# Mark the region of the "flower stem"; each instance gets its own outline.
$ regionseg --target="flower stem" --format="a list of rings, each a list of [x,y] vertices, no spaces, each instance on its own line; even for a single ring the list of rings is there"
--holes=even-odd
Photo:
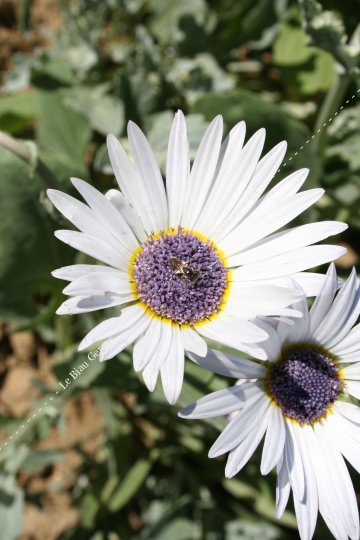
[[[34,156],[29,147],[2,131],[0,131],[0,146],[8,150],[28,164],[31,165],[35,162],[35,170],[36,172],[44,182],[45,186],[51,188],[59,188],[59,184],[57,179],[51,171],[40,158]]]

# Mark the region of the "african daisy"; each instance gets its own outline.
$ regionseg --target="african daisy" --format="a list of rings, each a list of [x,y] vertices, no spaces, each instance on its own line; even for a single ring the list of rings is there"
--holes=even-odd
[[[272,468],[277,467],[276,514],[281,518],[292,490],[300,537],[304,540],[312,538],[319,510],[334,537],[339,540],[359,539],[359,519],[356,497],[344,458],[360,473],[360,408],[352,402],[360,397],[360,324],[354,326],[360,311],[360,289],[358,279],[354,270],[336,295],[338,283],[335,270],[332,264],[320,293],[309,312],[305,299],[297,307],[302,310],[303,318],[293,319],[293,326],[280,320],[266,327],[270,337],[263,345],[269,361],[259,363],[216,351],[209,351],[206,358],[193,357],[198,363],[221,374],[242,379],[238,385],[212,393],[183,410],[180,415],[185,418],[206,418],[229,414],[230,422],[210,449],[209,456],[214,458],[229,451],[225,473],[228,478],[237,474],[248,461],[265,435],[260,468],[262,474],[268,474]]]
[[[134,342],[133,358],[135,371],[141,371],[148,390],[153,390],[160,371],[165,395],[170,403],[175,403],[181,390],[184,370],[184,350],[204,356],[207,350],[206,338],[240,350],[267,338],[267,333],[250,320],[259,314],[276,316],[294,313],[287,308],[303,294],[288,285],[286,276],[294,275],[308,294],[314,294],[322,282],[322,275],[302,273],[307,269],[336,258],[344,252],[343,248],[330,245],[310,245],[347,228],[341,222],[324,222],[305,225],[273,234],[318,200],[324,192],[319,188],[297,194],[308,173],[306,168],[290,175],[265,194],[266,189],[283,159],[287,143],[281,142],[259,161],[264,143],[265,129],[259,129],[244,146],[245,126],[243,121],[232,129],[225,142],[221,145],[223,125],[221,115],[212,120],[203,138],[190,171],[189,152],[185,119],[179,111],[175,116],[169,139],[166,169],[166,189],[152,150],[142,131],[132,121],[127,128],[134,164],[115,137],[108,136],[109,155],[120,190],[111,190],[104,196],[83,180],[72,179],[73,184],[85,200],[87,205],[59,191],[48,190],[49,197],[58,210],[77,227],[79,231],[59,230],[55,235],[62,241],[100,261],[102,265],[78,264],[56,270],[52,275],[71,282],[63,291],[71,297],[58,308],[57,314],[77,314],[120,305],[121,314],[104,321],[91,330],[80,344],[80,350],[102,341],[100,360],[108,360]]]

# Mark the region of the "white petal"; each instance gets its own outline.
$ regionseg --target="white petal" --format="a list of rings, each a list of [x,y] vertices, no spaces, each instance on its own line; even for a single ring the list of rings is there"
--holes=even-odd
[[[232,477],[239,472],[248,461],[258,446],[263,436],[267,426],[268,416],[268,410],[264,410],[262,416],[258,416],[252,430],[244,440],[235,449],[230,452],[225,470],[225,476],[228,478]]]
[[[299,531],[301,540],[310,540],[313,536],[316,525],[318,510],[318,493],[315,475],[313,468],[311,451],[309,449],[305,439],[306,437],[306,429],[310,429],[308,427],[300,426],[297,424],[293,424],[293,432],[296,438],[301,457],[303,464],[305,479],[305,492],[304,501],[299,501],[294,495],[294,502]]]
[[[302,316],[301,318],[294,320],[294,324],[290,327],[287,333],[287,342],[292,343],[297,343],[306,342],[309,338],[309,323],[310,323],[307,299],[303,298],[301,301],[296,303],[293,307],[297,308],[301,312]],[[295,282],[292,283],[295,285]]]
[[[301,287],[304,291],[307,296],[317,296],[320,292],[323,285],[325,281],[325,276],[326,275],[312,272],[299,272],[301,273],[296,273],[291,276]],[[340,281],[338,278],[338,287],[341,285]]]
[[[287,143],[284,140],[277,145],[260,160],[257,165],[252,178],[247,187],[243,195],[225,221],[221,225],[216,233],[217,237],[224,238],[247,214],[264,192],[271,181],[279,166],[283,158],[286,151]]]
[[[195,354],[189,354],[189,358],[201,366],[211,371],[224,376],[245,379],[252,379],[263,378],[265,374],[265,368],[262,366],[250,360],[234,355],[211,349],[209,349],[205,357],[200,357]]]
[[[282,276],[288,276],[306,269],[315,267],[330,261],[336,259],[345,253],[346,249],[340,246],[328,245],[318,245],[305,247],[285,254],[272,257],[265,261],[255,264],[249,264],[232,271],[232,277],[234,281],[254,281],[266,279],[270,279]]]
[[[305,179],[303,170],[298,172],[280,182],[261,199],[247,217],[224,238],[220,238],[216,235],[214,236],[219,245],[229,256],[239,252],[247,248],[291,221],[306,209],[313,204],[323,195],[324,191],[320,189],[309,190],[301,193],[296,194]]]
[[[95,295],[99,296],[116,294],[125,295],[131,294],[130,281],[126,274],[115,270],[111,272],[94,272],[89,275],[82,276],[74,280],[64,288],[63,293],[72,296],[88,296]]]
[[[239,411],[247,404],[249,399],[259,398],[261,393],[261,387],[257,384],[250,382],[219,390],[201,398],[183,409],[178,415],[183,418],[190,419],[199,419],[216,417],[229,414],[235,411]]]
[[[152,392],[154,390],[160,369],[165,361],[169,352],[171,344],[172,339],[173,329],[172,324],[168,323],[161,323],[161,335],[158,344],[158,348],[154,352],[152,357],[147,364],[142,373],[145,384],[147,386],[148,390]]]
[[[109,339],[102,344],[100,354],[100,361],[104,361],[112,358],[134,342],[141,333],[146,329],[150,322],[150,319],[146,312],[143,312],[141,316],[135,320],[133,322],[131,326],[127,324],[126,329],[124,329],[117,335]]]
[[[182,337],[185,351],[193,353],[202,357],[206,355],[207,351],[207,344],[205,340],[194,330],[190,328],[185,327],[181,327]]]
[[[133,352],[133,360],[134,370],[137,372],[142,371],[152,358],[159,344],[161,337],[161,328],[163,323],[157,317],[153,317],[151,320],[149,325],[142,336],[137,339],[134,345]]]
[[[279,407],[272,404],[270,408],[267,429],[262,453],[261,466],[260,468],[261,474],[266,475],[279,463],[283,454],[286,434],[283,416]]]
[[[65,230],[55,231],[55,236],[63,242],[80,251],[90,256],[114,267],[126,271],[129,264],[129,261],[122,252],[113,248],[111,244],[87,234],[81,232]]]
[[[257,318],[256,321],[257,326],[263,329],[269,335],[268,339],[262,342],[258,345],[249,345],[248,350],[244,351],[251,356],[263,360],[276,361],[280,357],[281,351],[282,343],[279,332],[269,324],[272,319],[261,319]]]
[[[197,332],[207,338],[236,349],[242,350],[242,343],[255,343],[266,340],[268,335],[254,324],[248,321],[238,319],[231,317],[224,313],[222,313],[214,319],[200,325],[196,325]]]
[[[351,380],[360,380],[360,362],[356,362],[351,365],[344,368],[342,368],[342,371],[346,381]],[[356,354],[359,360],[359,352],[356,353]]]
[[[164,185],[160,170],[155,158],[154,154],[148,141],[138,126],[131,121],[128,124],[128,136],[130,145],[136,166],[142,179],[144,188],[147,193],[156,221],[155,223],[156,231],[168,228],[168,217],[167,204]]]
[[[138,246],[138,242],[135,237],[130,227],[122,216],[114,207],[107,198],[91,185],[77,178],[71,178],[72,183],[92,209],[97,219],[123,246],[131,252]]]
[[[253,311],[255,315],[278,315],[282,308],[287,307],[303,298],[304,293],[298,290],[272,285],[245,286],[241,283],[234,282],[231,287],[231,291],[230,296],[224,308],[225,311],[236,316],[237,311],[241,308]]]
[[[122,310],[121,315],[117,317],[113,317],[104,321],[103,321],[93,328],[83,339],[79,345],[79,350],[83,350],[93,345],[99,341],[106,339],[122,332],[129,328],[142,317],[145,312],[139,305],[133,305]],[[149,319],[150,323],[150,316],[146,315]]]
[[[339,414],[334,413],[328,417],[326,426],[327,432],[335,445],[347,460],[355,469],[358,472],[360,472],[360,427],[355,428],[353,424],[345,419]]]
[[[316,339],[326,347],[330,347],[336,344],[337,340],[337,336],[341,331],[344,324],[348,316],[354,302],[357,289],[358,280],[355,271],[353,270],[350,276],[341,288],[327,313],[318,327],[314,330],[313,334]]]
[[[106,197],[120,213],[124,218],[140,242],[144,241],[148,236],[141,221],[133,208],[120,191],[116,189],[111,189],[105,193]]]
[[[355,353],[360,353],[360,328],[360,324],[358,324],[349,332],[347,336],[336,345],[331,348],[333,354],[344,357],[348,354]],[[360,354],[359,355],[359,361],[360,359]]]
[[[217,116],[210,124],[201,142],[194,161],[191,171],[187,189],[186,200],[181,221],[181,223],[184,227],[193,228],[198,218],[207,197],[213,181],[217,163],[218,161],[221,142],[223,126],[222,116]]]
[[[338,433],[335,439],[329,436],[328,430],[326,425],[315,424],[314,431],[320,442],[322,449],[322,456],[326,469],[326,473],[333,485],[333,489],[329,489],[319,500],[321,513],[322,511],[322,503],[325,498],[327,503],[331,505],[332,515],[331,519],[336,520],[338,525],[342,526],[350,537],[355,540],[359,538],[359,517],[356,499],[350,476],[341,454],[336,450],[335,445],[336,441],[339,440]],[[327,518],[323,515],[330,529],[328,514]],[[317,474],[318,481],[320,474]]]
[[[318,327],[322,322],[324,318],[327,314],[330,308],[334,298],[337,288],[337,279],[335,267],[334,263],[331,263],[328,270],[321,290],[315,299],[310,311],[310,331],[313,333]]]
[[[168,204],[169,220],[169,227],[176,227],[180,224],[184,206],[190,170],[189,148],[186,125],[184,116],[182,112],[178,111],[175,116],[172,126],[168,144],[166,168],[166,187]]]
[[[156,219],[141,178],[138,172],[129,160],[127,155],[119,141],[112,135],[108,135],[107,139],[107,143],[110,161],[117,181],[124,196],[134,210],[136,215],[141,222],[145,230],[149,234],[155,230]]]
[[[359,376],[359,381],[347,381],[346,384],[346,391],[351,395],[357,399],[360,400],[360,378]]]
[[[285,448],[284,452],[286,464],[291,486],[295,496],[301,501],[303,501],[305,492],[305,479],[302,459],[296,439],[294,435],[293,428],[291,421],[286,421],[286,435]]]
[[[254,172],[263,148],[265,137],[265,130],[261,129],[252,136],[243,149],[241,149],[245,135],[245,123],[241,122],[230,131],[228,143],[224,157],[213,188],[197,223],[197,227],[206,234],[210,236],[225,220],[234,207],[240,199],[248,184]]]
[[[276,493],[276,516],[279,520],[284,512],[289,498],[290,490],[290,484],[285,459],[283,459],[281,464],[277,464],[277,470]]]
[[[108,308],[127,303],[133,300],[133,294],[126,296],[121,296],[117,295],[111,296],[93,296],[87,297],[79,296],[70,298],[61,304],[56,313],[59,315],[71,315],[90,312]]]
[[[163,389],[167,400],[171,404],[175,404],[180,394],[183,382],[184,374],[184,348],[181,331],[178,326],[173,326],[172,331],[172,339],[169,352],[167,357],[162,365],[160,370]]]
[[[235,266],[256,263],[265,259],[271,258],[274,254],[278,255],[313,244],[328,237],[339,233],[345,230],[348,226],[344,223],[333,221],[324,221],[300,226],[280,232],[268,237],[257,243],[257,245],[234,255],[228,258],[228,262],[229,266]]]
[[[47,190],[47,194],[53,205],[72,223],[81,231],[96,237],[104,239],[107,237],[108,232],[88,206],[69,195],[53,189]]]
[[[105,274],[107,273],[111,273],[115,270],[112,268],[107,266],[86,264],[75,264],[69,266],[63,267],[55,270],[51,273],[55,278],[71,281],[83,276],[88,276],[95,272],[101,272]]]
[[[351,403],[341,401],[337,400],[335,404],[336,411],[350,421],[357,425],[360,425],[360,408],[355,405]]]
[[[240,412],[228,425],[217,439],[209,451],[209,457],[212,458],[217,457],[229,451],[234,449],[244,441],[250,433],[252,433],[254,428],[254,424],[258,424],[260,419],[262,418],[270,403],[269,398],[260,391],[250,398],[249,398],[245,407]]]

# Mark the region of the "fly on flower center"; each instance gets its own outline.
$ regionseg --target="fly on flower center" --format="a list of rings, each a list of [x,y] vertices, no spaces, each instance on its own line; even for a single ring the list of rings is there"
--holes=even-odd
[[[327,350],[312,344],[305,343],[286,347],[282,351],[281,357],[269,367],[265,382],[265,389],[274,404],[280,408],[284,416],[300,424],[313,424],[327,416],[343,388],[344,384],[341,372],[337,366],[337,359]]]
[[[194,231],[179,227],[175,229],[169,229],[150,236],[146,240],[133,254],[131,258],[129,272],[133,290],[135,297],[151,314],[171,323],[185,325],[193,325],[200,324],[213,317],[221,310],[225,303],[229,292],[230,274],[227,268],[226,260],[218,248],[211,241]]]

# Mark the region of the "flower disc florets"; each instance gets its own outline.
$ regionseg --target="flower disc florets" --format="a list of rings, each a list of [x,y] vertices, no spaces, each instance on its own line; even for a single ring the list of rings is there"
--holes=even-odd
[[[343,383],[334,359],[327,351],[309,344],[294,346],[284,349],[280,360],[270,368],[266,382],[267,390],[273,400],[281,409],[284,416],[291,418],[302,424],[310,424],[325,416],[338,396],[343,387]]]
[[[225,264],[216,248],[212,243],[201,238],[194,233],[178,228],[155,235],[146,240],[139,251],[135,254],[130,270],[136,296],[141,301],[157,315],[163,318],[170,319],[175,323],[192,325],[216,314],[223,302],[228,283],[228,274]]]

